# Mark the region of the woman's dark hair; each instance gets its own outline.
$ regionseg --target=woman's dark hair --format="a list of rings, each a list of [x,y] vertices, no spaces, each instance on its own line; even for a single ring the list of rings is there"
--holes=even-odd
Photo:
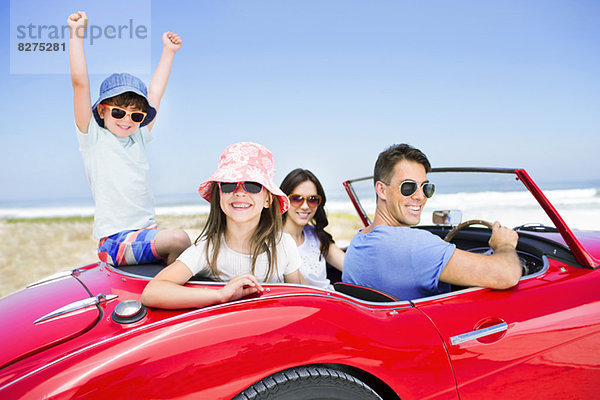
[[[281,238],[282,226],[282,219],[277,196],[272,195],[270,207],[262,209],[260,221],[251,239],[251,247],[252,251],[251,262],[251,273],[255,275],[255,268],[257,259],[260,254],[264,252],[267,256],[269,265],[264,281],[268,282],[277,270],[277,251],[276,246]],[[224,238],[226,227],[226,217],[220,206],[220,191],[218,183],[213,183],[211,191],[210,210],[207,222],[205,226],[195,242],[196,246],[204,238],[206,241],[206,260],[215,277],[219,278],[219,273],[217,262],[220,247]]]
[[[308,181],[312,182],[316,187],[318,196],[321,196],[322,200],[317,209],[312,221],[315,228],[315,232],[321,244],[320,247],[321,256],[325,258],[327,256],[330,244],[334,243],[333,237],[323,229],[329,224],[324,207],[326,202],[326,196],[323,188],[320,182],[314,174],[310,171],[305,169],[297,168],[292,171],[285,177],[280,186],[281,190],[287,195],[292,194],[294,189],[303,182]],[[284,224],[287,216],[287,211],[282,217]]]
[[[149,108],[148,102],[143,96],[139,95],[134,92],[128,91],[113,97],[108,98],[102,101],[102,104],[105,104],[125,108],[132,105],[137,109],[144,112]]]

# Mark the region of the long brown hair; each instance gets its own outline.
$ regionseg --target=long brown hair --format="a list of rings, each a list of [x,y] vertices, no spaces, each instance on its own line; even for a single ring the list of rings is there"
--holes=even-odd
[[[280,186],[281,190],[287,195],[292,194],[294,189],[303,182],[308,181],[312,182],[315,186],[318,194],[322,200],[317,209],[313,218],[312,223],[315,228],[315,232],[320,242],[320,253],[323,258],[327,257],[330,245],[334,242],[332,235],[325,231],[324,229],[328,224],[327,216],[324,208],[326,201],[326,197],[325,192],[318,178],[310,171],[305,169],[297,168],[292,171],[285,177]],[[287,217],[287,211],[283,216],[284,224]]]
[[[281,240],[282,228],[282,219],[277,196],[271,194],[271,201],[269,207],[262,210],[260,220],[251,238],[251,268],[250,273],[254,274],[258,256],[263,253],[266,253],[269,265],[267,271],[264,281],[269,281],[277,271],[277,250],[276,245]],[[219,252],[226,229],[226,215],[222,210],[220,204],[220,190],[217,183],[213,183],[211,191],[210,210],[207,222],[205,226],[195,242],[196,246],[203,238],[206,242],[206,260],[214,275],[219,279],[219,272],[217,262]]]

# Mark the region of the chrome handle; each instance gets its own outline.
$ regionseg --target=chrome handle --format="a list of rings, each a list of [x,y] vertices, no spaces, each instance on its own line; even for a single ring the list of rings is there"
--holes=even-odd
[[[454,336],[450,338],[451,344],[454,345],[460,344],[469,341],[479,339],[479,338],[499,333],[507,330],[508,326],[509,325],[505,322],[485,328],[480,329],[470,332]]]
[[[112,300],[118,297],[118,295],[109,295],[99,294],[96,296],[92,297],[81,300],[71,303],[52,312],[34,321],[34,325],[39,323],[55,317],[73,312],[90,306],[98,305],[98,304]]]

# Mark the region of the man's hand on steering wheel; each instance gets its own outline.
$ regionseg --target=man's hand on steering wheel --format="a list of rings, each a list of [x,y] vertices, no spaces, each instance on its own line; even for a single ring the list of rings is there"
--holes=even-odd
[[[501,226],[501,224],[497,221],[495,221],[492,226],[492,234],[488,243],[494,251],[498,251],[504,247],[510,247],[511,249],[515,249],[517,245],[518,239],[518,233],[515,231],[506,227]]]

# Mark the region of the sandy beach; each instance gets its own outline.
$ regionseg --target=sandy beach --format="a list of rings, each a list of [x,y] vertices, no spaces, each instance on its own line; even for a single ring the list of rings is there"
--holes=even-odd
[[[70,217],[64,218],[0,219],[0,297],[5,296],[51,274],[96,262],[97,258],[96,250],[97,242],[91,237],[93,217]],[[361,225],[358,217],[345,213],[329,214],[329,231],[339,245],[346,245]],[[207,215],[175,216],[158,215],[156,219],[159,227],[164,229],[179,228],[186,230],[193,242],[203,228]]]

